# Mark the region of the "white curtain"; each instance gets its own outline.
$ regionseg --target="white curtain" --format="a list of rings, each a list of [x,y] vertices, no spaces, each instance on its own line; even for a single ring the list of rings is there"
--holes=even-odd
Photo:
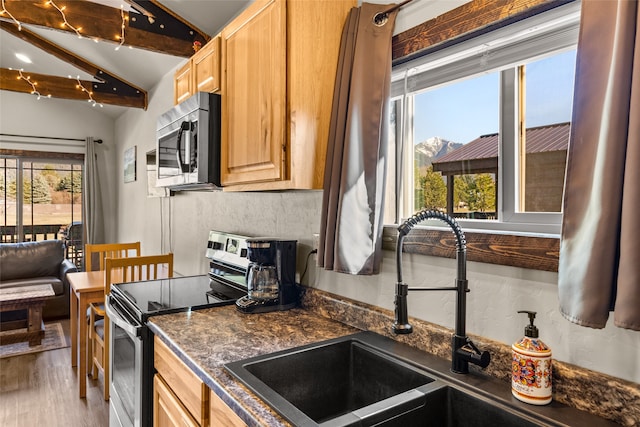
[[[318,264],[326,269],[344,273],[366,275],[379,273],[382,256],[382,224],[384,201],[384,184],[386,177],[388,123],[387,118],[388,101],[391,71],[391,42],[398,5],[385,5],[363,3],[361,7],[352,9],[343,30],[334,96],[324,181],[323,206],[318,254]]]
[[[104,219],[98,157],[96,146],[99,142],[95,141],[93,137],[86,137],[85,167],[83,219],[84,225],[85,243],[95,244],[96,243],[104,243]]]
[[[596,328],[604,328],[612,310],[614,313],[614,324],[619,327],[640,331],[640,229],[637,221],[640,208],[640,3],[628,0],[606,1],[585,0],[582,4],[581,26],[577,58],[574,107],[568,156],[559,265],[559,295],[561,312],[568,320],[581,325]]]

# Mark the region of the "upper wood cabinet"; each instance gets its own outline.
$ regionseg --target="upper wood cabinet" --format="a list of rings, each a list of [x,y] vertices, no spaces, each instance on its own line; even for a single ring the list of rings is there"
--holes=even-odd
[[[189,60],[181,67],[176,71],[174,78],[174,104],[178,104],[189,97],[193,94],[192,85],[191,61]]]
[[[286,72],[286,3],[282,0],[258,0],[252,4],[236,19],[222,31],[223,59],[223,81],[221,147],[221,180],[223,185],[250,182],[285,179],[285,146]]]
[[[192,64],[192,71],[194,78],[194,92],[207,92],[214,93],[220,91],[220,36],[216,36],[211,40],[193,56],[191,60]]]
[[[350,8],[355,6],[355,0],[256,0],[222,31],[222,76],[221,181],[226,191],[301,189],[322,189],[322,184],[334,85],[342,28]]]
[[[174,78],[174,104],[178,104],[198,91],[216,93],[220,92],[220,36],[216,36],[197,52],[181,67],[176,72]]]

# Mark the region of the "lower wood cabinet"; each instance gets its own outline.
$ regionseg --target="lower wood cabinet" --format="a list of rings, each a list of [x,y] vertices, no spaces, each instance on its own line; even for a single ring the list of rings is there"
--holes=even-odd
[[[209,417],[211,426],[232,427],[245,427],[247,426],[233,410],[223,402],[221,398],[212,391],[210,393],[210,415]]]
[[[154,337],[154,365],[157,372],[154,378],[153,405],[154,427],[172,427],[176,426],[187,427],[246,427],[246,425],[231,408],[203,383],[189,367],[177,357],[175,353],[157,337]]]
[[[155,375],[154,380],[154,394],[153,405],[154,427],[197,427],[201,425],[195,420],[177,397],[159,375]]]
[[[158,382],[154,380],[154,426],[161,426],[184,425],[182,424],[159,424],[158,421],[168,420],[173,418],[163,418],[167,414],[164,408],[168,407],[169,399],[155,388],[156,383],[161,384],[159,390],[164,385],[168,392],[172,394],[179,405],[191,418],[195,426],[209,427],[209,389],[182,360],[157,337],[154,337],[154,365],[157,372],[156,378]],[[162,409],[161,417],[156,416],[156,412]],[[174,406],[173,414],[179,412]],[[160,397],[164,397],[164,401],[159,401]]]

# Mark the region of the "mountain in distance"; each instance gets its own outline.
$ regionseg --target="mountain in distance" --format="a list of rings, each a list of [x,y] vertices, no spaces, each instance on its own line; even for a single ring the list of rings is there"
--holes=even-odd
[[[426,140],[415,145],[414,148],[414,157],[415,165],[421,170],[431,165],[432,161],[437,159],[461,147],[463,144],[454,142],[438,137],[431,137]]]

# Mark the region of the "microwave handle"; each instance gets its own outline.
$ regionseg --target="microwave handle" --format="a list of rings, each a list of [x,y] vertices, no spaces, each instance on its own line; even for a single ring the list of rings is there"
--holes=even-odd
[[[176,149],[176,153],[178,165],[182,173],[188,172],[189,164],[185,164],[185,163],[182,157],[182,149],[181,151],[182,143],[182,138],[184,131],[191,131],[191,123],[187,121],[183,121],[178,132],[177,138]],[[185,151],[189,154],[189,139],[187,139],[185,146],[186,150]]]

